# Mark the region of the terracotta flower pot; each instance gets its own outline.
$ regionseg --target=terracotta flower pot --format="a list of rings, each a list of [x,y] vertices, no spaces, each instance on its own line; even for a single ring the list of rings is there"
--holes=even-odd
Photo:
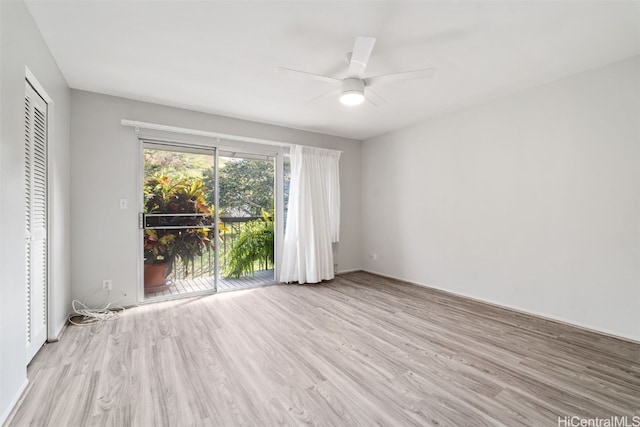
[[[162,291],[170,287],[171,285],[167,283],[166,277],[167,263],[162,263],[160,264],[144,264],[144,286],[145,292],[157,292]]]

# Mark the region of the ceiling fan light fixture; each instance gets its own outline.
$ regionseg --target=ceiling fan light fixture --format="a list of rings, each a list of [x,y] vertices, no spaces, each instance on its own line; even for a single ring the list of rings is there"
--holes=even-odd
[[[340,102],[345,105],[353,106],[361,104],[365,99],[364,93],[365,87],[363,80],[356,78],[345,78],[342,83],[342,90],[340,98]]]
[[[341,94],[340,98],[340,102],[345,105],[352,106],[358,105],[362,103],[365,99],[364,95],[361,91],[354,90],[350,91],[346,91]]]

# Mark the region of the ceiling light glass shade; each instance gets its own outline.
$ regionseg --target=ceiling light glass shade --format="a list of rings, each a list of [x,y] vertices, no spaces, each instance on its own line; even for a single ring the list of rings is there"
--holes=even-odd
[[[353,106],[361,104],[365,99],[364,94],[360,91],[355,90],[353,91],[344,91],[340,97],[340,102],[345,105]]]

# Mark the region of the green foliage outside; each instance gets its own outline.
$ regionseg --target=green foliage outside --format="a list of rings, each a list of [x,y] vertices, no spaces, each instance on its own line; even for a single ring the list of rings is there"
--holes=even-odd
[[[274,167],[273,162],[264,160],[233,158],[226,161],[219,169],[219,199],[220,213],[223,216],[236,217],[261,216],[261,211],[274,209]],[[204,183],[211,189],[215,188],[212,170],[205,172]],[[209,195],[213,200],[213,189]]]
[[[145,229],[144,240],[144,249],[145,263],[150,264],[167,262],[167,274],[171,273],[176,258],[180,259],[185,268],[185,276],[188,275],[188,267],[196,256],[201,256],[204,250],[209,250],[213,249],[214,233],[212,219],[212,208],[205,198],[206,188],[200,179],[161,175],[157,174],[147,179],[144,186],[144,212],[148,214],[178,214],[191,213],[209,215],[201,218],[195,217],[201,228],[181,229]],[[172,225],[162,218],[157,218],[158,225]]]
[[[228,277],[239,277],[246,274],[253,274],[256,268],[267,268],[274,265],[274,231],[273,212],[262,210],[262,219],[253,220],[246,223],[244,228],[239,234],[235,243],[231,249],[226,255],[227,261],[224,274]]]
[[[213,205],[215,185],[211,155],[146,149],[144,153],[145,163],[145,183],[144,187],[145,213],[202,213],[212,215],[198,228],[181,230],[169,229],[145,229],[144,248],[145,263],[168,262],[168,274],[173,270],[175,259],[179,259],[184,267],[184,277],[188,275],[189,265],[194,265],[196,259],[202,259],[203,254],[214,248]],[[273,222],[274,190],[274,162],[262,160],[221,157],[219,175],[219,205],[221,217],[250,217],[262,216],[262,219],[242,223],[237,236],[231,235],[233,244],[226,254],[219,253],[225,263],[224,274],[230,278],[255,273],[256,268],[272,268],[274,261],[274,226]],[[220,226],[220,235],[230,230]]]
[[[145,179],[157,175],[162,175],[174,178],[193,178],[202,179],[205,186],[209,189],[215,188],[209,185],[210,183],[203,179],[205,173],[211,174],[213,170],[213,159],[211,155],[207,155],[151,149],[144,149],[144,159]],[[209,190],[207,190],[205,195],[209,196]],[[206,198],[212,202],[214,198]]]

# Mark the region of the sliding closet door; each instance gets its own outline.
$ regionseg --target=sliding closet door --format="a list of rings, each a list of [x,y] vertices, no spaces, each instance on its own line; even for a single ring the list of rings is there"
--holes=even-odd
[[[46,315],[47,311],[47,152],[47,105],[27,81],[25,96],[25,236],[26,261],[27,331],[27,362],[31,360],[44,343],[46,339],[47,323]]]

